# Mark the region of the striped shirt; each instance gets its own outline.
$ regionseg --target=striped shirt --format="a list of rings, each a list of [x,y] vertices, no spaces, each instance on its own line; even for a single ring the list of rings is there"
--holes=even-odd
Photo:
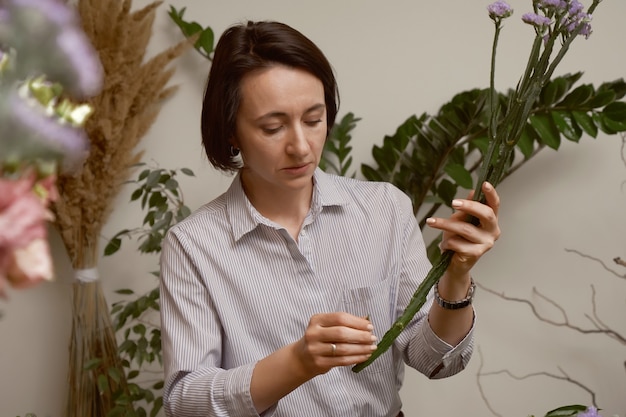
[[[359,316],[369,316],[379,339],[403,311],[413,293],[430,269],[421,232],[414,217],[410,199],[392,184],[368,182],[327,174],[318,169],[315,173],[312,203],[296,242],[284,228],[261,215],[248,201],[238,175],[227,191],[170,229],[163,246],[161,260],[161,310],[163,353],[165,373],[164,408],[168,417],[229,416],[258,416],[250,394],[251,375],[257,361],[302,337],[312,315],[323,312],[344,311]],[[401,408],[400,390],[404,375],[404,362],[428,376],[440,378],[455,374],[465,367],[472,353],[473,328],[459,345],[452,347],[437,337],[428,324],[427,314],[432,302],[431,293],[425,305],[387,351],[361,372],[355,373],[348,367],[337,367],[303,384],[265,412],[263,416],[396,416]]]

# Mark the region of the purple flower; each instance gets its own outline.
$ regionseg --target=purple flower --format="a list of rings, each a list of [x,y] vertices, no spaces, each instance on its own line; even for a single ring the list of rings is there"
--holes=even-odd
[[[544,8],[555,8],[561,6],[564,2],[561,0],[540,0],[539,3],[539,7]]]
[[[3,130],[0,145],[1,155],[7,155],[18,154],[22,159],[26,159],[53,155],[62,156],[63,169],[69,171],[75,171],[81,166],[88,153],[89,142],[85,132],[82,128],[60,120],[54,115],[50,116],[42,106],[34,103],[35,99],[22,98],[17,92],[13,92],[7,102],[8,113],[4,121],[0,116],[0,124]]]
[[[542,29],[550,25],[552,22],[550,18],[533,13],[527,13],[522,16],[522,21],[526,23],[534,26],[539,29]]]
[[[574,0],[570,3],[568,11],[571,17],[579,14],[584,8],[583,4],[581,4],[578,0]]]
[[[597,408],[593,406],[589,406],[586,411],[578,413],[577,416],[578,417],[601,417],[601,416],[598,412]]]
[[[11,17],[6,24],[0,23],[0,32],[6,45],[13,47],[17,52],[16,68],[23,78],[45,74],[49,79],[61,83],[68,93],[81,97],[97,94],[102,87],[103,70],[97,54],[80,26],[79,18],[74,9],[59,0],[6,0],[7,10]]]
[[[495,21],[499,21],[500,20],[508,17],[512,15],[513,10],[509,4],[502,0],[498,0],[486,7],[489,13],[490,18]]]

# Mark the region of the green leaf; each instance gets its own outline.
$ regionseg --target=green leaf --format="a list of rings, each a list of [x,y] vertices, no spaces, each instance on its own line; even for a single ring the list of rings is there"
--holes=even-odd
[[[99,367],[102,363],[102,359],[100,358],[93,358],[95,359],[90,359],[86,361],[83,367],[84,370],[93,370]]]
[[[121,247],[122,242],[120,238],[114,238],[109,241],[104,250],[104,254],[105,256],[109,256],[113,254],[118,251]]]
[[[133,332],[142,336],[145,335],[146,331],[146,326],[142,324],[138,324],[133,327]]]
[[[572,115],[577,124],[590,136],[594,138],[597,137],[598,129],[592,117],[585,112],[577,111],[573,111]]]
[[[179,188],[179,183],[175,179],[171,178],[167,180],[164,185],[167,190],[174,191]]]
[[[605,107],[602,112],[605,117],[613,121],[618,122],[626,122],[626,102],[613,102]]]
[[[541,93],[541,101],[545,106],[549,106],[556,102],[564,93],[566,89],[566,80],[560,77],[550,81],[543,89]]]
[[[457,188],[455,184],[450,181],[444,178],[439,184],[437,188],[437,193],[445,204],[448,206],[450,206],[452,200],[456,195]]]
[[[181,172],[186,175],[189,176],[195,176],[194,172],[191,169],[187,168],[181,168]]]
[[[149,175],[150,171],[149,169],[146,169],[142,171],[138,177],[138,181],[141,181],[145,179]]]
[[[144,189],[142,188],[138,188],[140,189],[137,189],[132,193],[130,201],[134,201],[140,198],[143,193]]]
[[[594,95],[594,88],[590,85],[581,85],[575,89],[570,92],[558,105],[560,107],[575,108],[579,108],[587,103],[589,99]]]
[[[578,142],[582,136],[582,130],[577,124],[572,114],[567,112],[561,111],[555,111],[551,113],[553,121],[560,132],[568,139],[575,142]]]
[[[214,48],[214,32],[210,27],[206,27],[202,32],[200,36],[195,45],[196,48],[200,48],[205,51],[206,54],[209,55],[213,52]]]
[[[560,135],[550,116],[546,114],[531,115],[529,119],[532,126],[538,135],[541,141],[546,145],[554,149],[558,149],[560,145]]]
[[[468,189],[473,189],[473,181],[471,175],[467,169],[463,165],[456,163],[449,163],[445,166],[444,170],[457,184],[463,188]]]
[[[574,416],[581,412],[587,410],[588,407],[581,405],[569,405],[565,406],[549,411],[544,417],[553,417]]]
[[[125,295],[129,295],[134,294],[134,291],[130,289],[118,289],[120,290],[116,290],[115,293]]]
[[[526,159],[530,158],[532,156],[534,149],[534,144],[537,139],[537,135],[536,133],[530,124],[526,123],[526,124],[516,145]]]
[[[600,91],[589,101],[588,106],[592,108],[598,108],[603,107],[609,104],[615,100],[616,95],[613,91],[607,90],[609,91]]]
[[[109,384],[106,375],[102,374],[101,374],[97,376],[97,384],[99,391],[101,394],[105,394],[109,392]]]
[[[156,169],[158,170],[153,170],[148,176],[146,179],[145,183],[145,187],[150,188],[154,187],[158,182],[161,176],[161,169]]]
[[[111,379],[117,384],[119,384],[121,380],[122,376],[120,370],[114,367],[112,367],[108,369],[108,374]]]
[[[155,403],[150,413],[150,417],[156,417],[162,407],[162,403],[163,401],[162,397],[158,397],[155,401]]]

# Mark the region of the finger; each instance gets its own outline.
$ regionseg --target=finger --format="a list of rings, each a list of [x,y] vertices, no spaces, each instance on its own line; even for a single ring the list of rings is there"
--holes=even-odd
[[[371,354],[377,348],[376,341],[376,337],[372,338],[370,343],[366,344],[337,343],[330,343],[327,351],[327,356],[334,357],[351,357],[367,355]]]
[[[494,186],[490,183],[485,181],[482,186],[482,189],[485,196],[486,204],[491,208],[497,217],[499,211],[500,205],[500,198]]]
[[[341,326],[359,330],[370,331],[374,329],[370,321],[364,317],[360,317],[344,312],[334,312],[332,313],[326,313],[318,314],[312,317],[311,324],[315,324],[324,327],[332,327]]]

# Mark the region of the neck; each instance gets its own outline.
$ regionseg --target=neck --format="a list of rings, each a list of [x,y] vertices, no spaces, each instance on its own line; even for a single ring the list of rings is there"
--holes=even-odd
[[[268,184],[263,184],[248,178],[244,170],[241,177],[242,187],[247,197],[256,210],[265,217],[286,228],[292,237],[296,240],[306,216],[310,209],[312,199],[313,187],[313,182],[312,177],[310,183],[303,187],[295,188],[289,188],[273,187]]]

